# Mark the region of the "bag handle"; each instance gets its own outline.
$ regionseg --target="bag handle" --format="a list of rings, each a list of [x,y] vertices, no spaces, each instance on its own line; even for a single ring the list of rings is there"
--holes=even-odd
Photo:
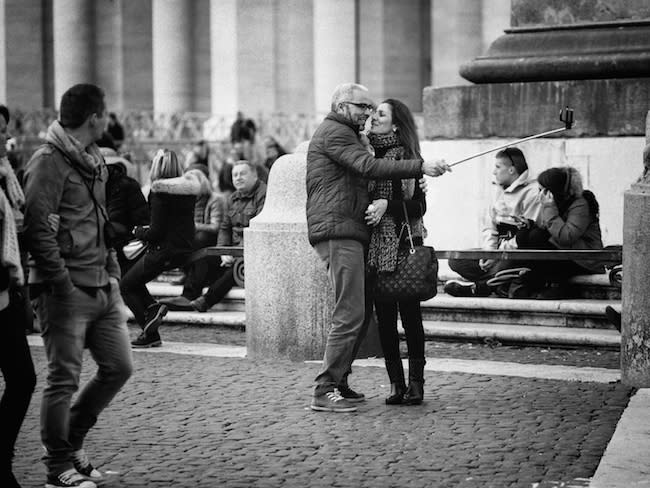
[[[410,248],[409,251],[410,255],[415,253],[415,248],[414,244],[410,225],[409,220],[406,204],[404,200],[402,200],[402,205],[404,213],[405,219],[404,223],[402,225],[402,230],[401,228],[399,239],[400,239],[403,232],[404,228],[406,228],[408,236]]]

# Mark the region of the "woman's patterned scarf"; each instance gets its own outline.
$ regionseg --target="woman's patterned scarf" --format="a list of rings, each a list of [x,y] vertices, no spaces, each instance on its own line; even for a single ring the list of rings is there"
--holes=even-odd
[[[399,243],[399,237],[393,217],[387,211],[377,225],[372,228],[369,247],[368,262],[369,267],[379,272],[393,272],[396,266]],[[404,150],[397,136],[393,133],[386,135],[378,135],[370,133],[369,140],[376,153],[384,153],[383,158],[397,160],[403,158]],[[371,200],[382,199],[393,200],[393,188],[391,180],[374,180],[369,183],[369,189]],[[402,191],[404,200],[412,198],[416,182],[412,179],[404,179],[402,183]]]

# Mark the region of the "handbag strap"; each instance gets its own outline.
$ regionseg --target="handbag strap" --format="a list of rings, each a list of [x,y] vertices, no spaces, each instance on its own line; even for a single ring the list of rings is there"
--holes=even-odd
[[[404,200],[402,200],[402,205],[404,213],[405,219],[401,229],[399,239],[400,239],[403,232],[404,228],[406,228],[410,246],[409,253],[414,255],[415,251],[415,246],[414,246],[412,234],[406,205]]]

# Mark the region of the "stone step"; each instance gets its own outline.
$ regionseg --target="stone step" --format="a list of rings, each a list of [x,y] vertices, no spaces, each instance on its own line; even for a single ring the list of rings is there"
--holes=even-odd
[[[457,322],[424,320],[425,337],[429,340],[443,340],[460,341],[513,343],[535,345],[549,345],[578,347],[615,348],[620,347],[620,334],[614,330],[592,329],[565,327],[533,326],[472,322]],[[178,324],[198,326],[216,326],[237,328],[245,331],[245,312],[225,311],[211,311],[206,313],[188,312],[168,312],[163,324]],[[402,324],[398,322],[398,330],[403,334]]]
[[[433,320],[455,322],[477,322],[531,326],[569,327],[595,329],[615,329],[608,321],[604,313],[607,305],[617,307],[621,306],[619,300],[576,299],[550,300],[539,300],[529,299],[515,300],[503,298],[470,298],[452,297],[444,293],[422,303],[423,320]]]
[[[423,320],[432,321],[455,322],[469,322],[537,326],[567,327],[597,329],[614,329],[604,315],[605,306],[611,305],[617,308],[621,306],[619,300],[576,299],[554,300],[516,300],[497,298],[468,298],[454,297],[444,294],[440,294],[435,297],[422,303]],[[223,301],[213,307],[212,311],[229,312],[245,312],[245,289],[233,288]],[[182,291],[182,286],[159,282],[154,282],[147,285],[151,294],[156,297],[178,296]]]
[[[538,344],[579,347],[620,348],[620,334],[608,324],[604,325],[600,319],[607,303],[619,308],[621,304],[611,300],[524,300],[460,298],[441,295],[423,303],[423,312],[425,335],[429,340],[446,340],[487,342],[491,340],[506,343]],[[235,287],[223,301],[206,313],[190,312],[168,312],[164,322],[170,324],[183,324],[199,326],[221,326],[245,329],[245,290]],[[147,285],[152,295],[160,297],[178,295],[182,287],[165,283],[152,283]],[[505,323],[495,322],[498,319],[509,321]]]

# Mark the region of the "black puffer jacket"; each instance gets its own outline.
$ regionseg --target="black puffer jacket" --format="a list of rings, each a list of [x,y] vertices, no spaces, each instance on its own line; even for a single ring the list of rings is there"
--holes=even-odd
[[[330,112],[314,134],[309,145],[306,172],[307,200],[306,208],[309,240],[312,245],[331,239],[352,239],[367,244],[369,240],[369,229],[364,219],[365,211],[369,203],[368,186],[368,179],[420,178],[422,174],[422,160],[391,160],[374,158],[360,141],[357,128],[341,115]]]
[[[151,223],[148,229],[137,228],[135,236],[142,239],[157,247],[166,249],[173,253],[191,252],[195,235],[194,212],[195,201],[201,189],[201,184],[190,172],[180,177],[160,179],[153,182],[149,199],[151,218]]]

